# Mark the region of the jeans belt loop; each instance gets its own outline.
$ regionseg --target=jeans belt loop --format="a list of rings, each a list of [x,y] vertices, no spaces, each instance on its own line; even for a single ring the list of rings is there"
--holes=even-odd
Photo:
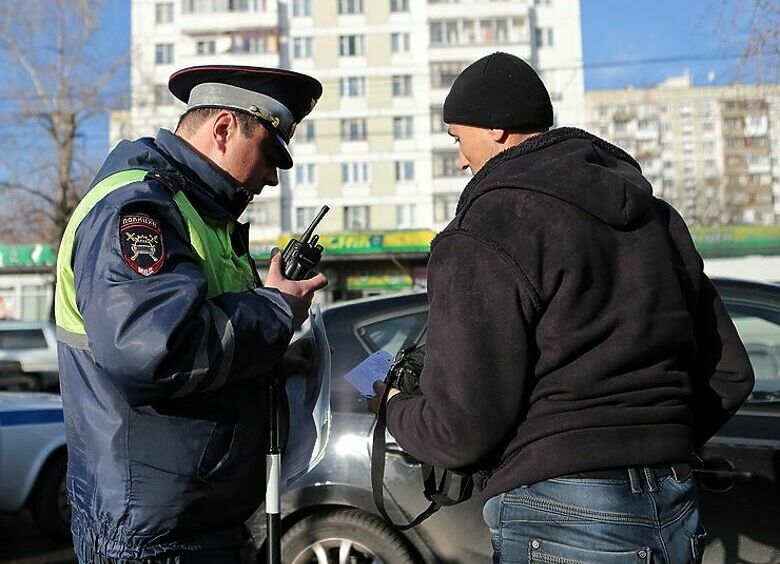
[[[629,478],[631,490],[632,494],[637,494],[642,493],[642,490],[638,472],[636,468],[631,467],[627,469]]]

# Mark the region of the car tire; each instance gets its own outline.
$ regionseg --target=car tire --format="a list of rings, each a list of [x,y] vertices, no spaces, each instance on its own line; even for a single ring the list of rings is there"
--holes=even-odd
[[[65,491],[65,484],[67,461],[65,453],[58,453],[46,463],[39,478],[33,495],[31,507],[36,525],[46,534],[57,539],[66,539],[70,537],[70,510]]]
[[[386,564],[414,564],[417,560],[404,538],[377,516],[359,510],[341,508],[316,512],[300,520],[282,535],[282,559],[285,564],[304,564],[328,562],[338,563],[344,561],[356,564],[379,562]],[[350,551],[345,556],[344,551]]]

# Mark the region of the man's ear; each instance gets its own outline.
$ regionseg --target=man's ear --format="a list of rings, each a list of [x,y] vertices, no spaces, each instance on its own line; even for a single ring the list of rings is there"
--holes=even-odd
[[[509,135],[509,131],[505,129],[490,129],[489,132],[491,139],[495,142],[500,143],[504,143],[507,139]]]
[[[226,150],[226,146],[231,136],[235,135],[237,124],[234,116],[229,111],[220,111],[214,119],[212,123],[212,140],[215,147],[219,153],[224,154]]]

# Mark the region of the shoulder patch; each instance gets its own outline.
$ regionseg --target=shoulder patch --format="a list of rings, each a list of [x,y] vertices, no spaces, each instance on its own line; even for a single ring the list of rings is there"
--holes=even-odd
[[[149,276],[159,271],[164,261],[164,248],[163,237],[158,220],[144,214],[125,214],[120,217],[119,228],[119,235],[121,248],[124,260],[135,272],[143,276]]]

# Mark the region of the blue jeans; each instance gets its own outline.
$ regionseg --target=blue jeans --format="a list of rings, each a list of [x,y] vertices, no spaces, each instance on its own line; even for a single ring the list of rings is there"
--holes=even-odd
[[[700,521],[696,488],[693,478],[678,480],[672,475],[660,477],[661,472],[640,468],[614,472],[610,477],[560,477],[520,487],[490,499],[484,506],[483,516],[490,529],[494,564],[638,564],[684,564],[701,562],[706,536]]]

